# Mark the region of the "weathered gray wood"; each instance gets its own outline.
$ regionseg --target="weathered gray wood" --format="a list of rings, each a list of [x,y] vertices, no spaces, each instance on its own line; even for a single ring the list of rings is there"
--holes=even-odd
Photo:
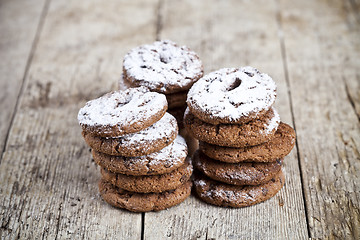
[[[303,185],[305,190],[306,204],[311,237],[315,239],[360,239],[360,233],[360,160],[360,134],[358,108],[359,104],[360,30],[359,23],[347,1],[297,1],[281,1],[281,20],[284,32],[284,42],[287,59],[290,86],[301,161],[301,169],[304,179]]]
[[[99,177],[99,171],[91,159],[89,150],[81,136],[77,120],[77,112],[86,100],[92,99],[116,88],[122,71],[122,58],[127,51],[135,45],[151,41],[155,38],[155,13],[157,1],[71,1],[53,0],[50,5],[24,87],[24,94],[20,97],[19,109],[15,117],[4,156],[0,168],[0,224],[1,238],[38,239],[42,238],[51,239],[61,238],[76,239],[139,239],[141,235],[141,214],[134,214],[113,208],[102,201],[98,193],[97,184]]]
[[[2,1],[0,4],[0,60],[0,108],[1,112],[0,117],[0,151],[2,151],[5,143],[8,132],[15,109],[16,102],[20,91],[26,69],[26,67],[30,57],[33,44],[39,24],[45,0],[33,0],[29,1],[25,0],[20,0],[18,1]]]
[[[162,12],[163,16],[162,30],[160,34],[161,38],[168,38],[192,48],[198,52],[204,64],[206,73],[224,67],[251,65],[257,67],[262,71],[270,74],[278,84],[278,97],[276,105],[283,121],[292,124],[292,119],[288,92],[283,65],[279,37],[279,27],[277,21],[277,6],[274,2],[262,1],[212,1],[202,2],[190,1],[164,1]],[[230,209],[217,207],[205,204],[192,196],[183,203],[166,211],[145,214],[145,239],[304,239],[308,237],[301,182],[297,159],[296,148],[285,160],[286,186],[272,199],[261,204],[246,208],[238,209]]]

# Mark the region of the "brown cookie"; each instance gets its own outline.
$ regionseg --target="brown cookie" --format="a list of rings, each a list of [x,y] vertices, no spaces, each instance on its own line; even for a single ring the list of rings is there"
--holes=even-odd
[[[159,175],[145,176],[132,176],[120,174],[116,174],[108,171],[104,169],[101,169],[102,178],[107,181],[116,186],[128,191],[135,192],[144,193],[157,192],[161,192],[175,189],[189,180],[192,174],[193,168],[189,161],[186,161],[180,168],[176,169],[169,173]]]
[[[81,108],[78,114],[78,120],[84,132],[94,135],[104,137],[116,137],[137,132],[147,128],[162,118],[167,109],[167,104],[166,97],[162,94],[151,92],[143,86],[138,88],[131,88],[124,91],[117,91],[106,94],[99,98],[87,102],[85,106]]]
[[[211,73],[203,77],[192,86],[188,93],[187,102],[191,112],[202,121],[216,125],[219,124],[242,124],[262,117],[271,107],[275,101],[276,97],[276,85],[272,78],[266,74],[260,72],[255,68],[249,66],[240,68],[225,68]]]
[[[115,207],[120,208],[126,209],[130,211],[137,212],[142,212],[157,211],[165,209],[176,205],[182,202],[190,195],[192,183],[189,181],[174,190],[167,191],[159,193],[136,193],[127,191],[119,188],[102,179],[100,179],[99,186],[100,194],[105,201],[109,204]]]
[[[184,124],[186,129],[196,138],[201,141],[216,145],[230,147],[241,147],[257,145],[268,141],[273,138],[279,124],[280,120],[279,114],[277,112],[274,108],[271,108],[263,117],[244,124],[225,124],[213,125],[202,121],[196,117],[187,109],[184,116]]]
[[[198,149],[194,154],[193,158],[194,166],[203,173],[207,176],[214,180],[234,185],[258,185],[267,182],[275,176],[281,169],[281,160],[276,161],[271,163],[226,163],[211,159],[202,153]]]
[[[176,92],[178,93],[167,94],[165,95],[168,103],[168,109],[172,109],[180,107],[185,108],[186,108],[186,104],[187,92],[189,91],[187,91]]]
[[[110,172],[123,174],[136,176],[143,175],[156,175],[161,174],[168,173],[178,168],[184,164],[188,152],[187,149],[187,145],[185,141],[181,136],[177,136],[175,140],[169,145],[157,152],[151,153],[152,154],[136,157],[131,157],[115,156],[109,155],[92,150],[93,157],[95,162],[100,166],[110,171]]]
[[[279,159],[283,158],[290,153],[294,146],[296,137],[294,129],[288,125],[282,122],[280,122],[279,126],[273,138],[269,141],[259,145],[247,147],[239,148],[224,147],[210,144],[200,141],[199,144],[199,149],[205,154],[209,157],[217,160],[230,163],[247,162],[273,162]]]
[[[158,151],[173,142],[177,135],[178,131],[177,123],[175,118],[170,114],[166,113],[160,120],[149,127],[139,132],[122,136],[117,138],[104,138],[92,135],[87,132],[82,132],[84,138],[88,145],[96,151],[116,156],[124,156],[131,157],[147,155]]]
[[[165,40],[161,41],[157,41],[149,45],[143,45],[135,48],[125,55],[123,63],[123,77],[125,82],[130,82],[132,86],[145,86],[152,91],[168,94],[170,94],[187,90],[191,87],[193,83],[203,76],[203,66],[196,53],[185,46],[181,47],[169,40]]]
[[[214,181],[200,173],[201,174],[196,173],[194,181],[195,191],[199,197],[199,198],[208,203],[224,207],[232,207],[236,208],[250,206],[267,200],[274,196],[282,187],[285,181],[282,171],[281,170],[278,174],[269,181],[265,183],[260,185],[250,186],[246,185],[242,186],[231,185]]]

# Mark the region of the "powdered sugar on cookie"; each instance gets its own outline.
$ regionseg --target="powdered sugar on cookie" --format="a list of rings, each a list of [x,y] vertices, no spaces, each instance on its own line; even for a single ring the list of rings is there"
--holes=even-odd
[[[78,120],[81,126],[92,128],[90,127],[100,128],[96,130],[101,135],[105,135],[110,132],[114,132],[121,134],[138,131],[139,125],[143,125],[147,128],[146,123],[149,122],[148,126],[152,124],[154,116],[158,116],[159,120],[163,115],[167,108],[167,103],[165,95],[153,92],[149,92],[145,87],[140,87],[138,88],[131,88],[124,91],[116,91],[105,95],[99,98],[87,102],[85,106],[81,108],[78,114]],[[135,128],[132,132],[130,128]]]
[[[276,85],[272,78],[266,74],[260,72],[256,69],[252,67],[245,67],[241,68],[225,68],[211,73],[205,76],[195,83],[189,91],[187,99],[187,103],[193,113],[200,117],[195,111],[199,111],[211,116],[212,118],[217,119],[222,123],[237,123],[241,118],[249,116],[251,114],[266,111],[272,106],[275,101],[276,95]]]
[[[125,135],[117,138],[120,143],[121,147],[133,148],[136,149],[143,148],[147,146],[151,145],[151,143],[163,138],[170,138],[174,131],[178,131],[176,119],[169,113],[165,113],[165,114],[160,120],[149,127],[143,130],[136,133],[130,134]]]
[[[155,168],[157,165],[162,164],[165,162],[169,165],[178,165],[179,161],[183,162],[187,155],[187,146],[184,138],[178,135],[175,140],[171,144],[157,152],[145,156],[141,156],[137,158],[132,158],[141,161],[146,161],[148,165],[149,168]]]
[[[177,46],[174,42],[167,40],[163,41],[157,41],[150,45],[142,45],[131,50],[124,58],[123,66],[124,70],[124,76],[130,81],[137,86],[145,86],[154,91],[165,93],[176,92],[176,89],[185,90],[185,88],[190,87],[194,81],[198,80],[203,74],[203,66],[196,53],[185,46]]]
[[[276,131],[280,123],[280,116],[275,108],[272,107],[274,115],[268,122],[266,125],[266,128],[264,132],[265,134],[269,134]]]

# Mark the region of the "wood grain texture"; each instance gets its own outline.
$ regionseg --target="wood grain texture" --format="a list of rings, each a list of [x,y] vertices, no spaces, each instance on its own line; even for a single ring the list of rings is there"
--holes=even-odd
[[[360,208],[359,204],[360,192],[360,134],[358,108],[360,52],[360,29],[351,7],[347,1],[281,1],[281,21],[283,26],[285,51],[288,65],[288,72],[301,162],[301,170],[304,177],[303,186],[304,186],[310,231],[310,236],[315,239],[360,239]]]
[[[33,0],[29,1],[25,0],[20,0],[18,1],[1,1],[0,6],[0,60],[0,108],[1,112],[0,117],[0,149],[3,150],[14,112],[23,81],[23,79],[27,69],[27,64],[31,57],[31,53],[34,46],[34,41],[44,7],[45,0]]]
[[[24,93],[20,99],[19,107],[12,126],[0,168],[0,232],[0,238],[44,239],[139,239],[141,235],[141,214],[134,214],[113,208],[100,199],[97,184],[100,175],[97,167],[91,159],[89,150],[81,136],[81,130],[77,122],[77,113],[80,107],[84,105],[86,100],[93,99],[117,87],[122,70],[122,57],[132,46],[153,40],[155,36],[155,21],[156,1],[139,1],[135,2],[123,1],[54,1],[50,3],[48,12],[24,86]]]
[[[258,67],[261,71],[269,73],[278,84],[278,96],[276,105],[283,121],[292,124],[292,119],[287,88],[285,79],[279,37],[278,39],[279,27],[277,21],[277,7],[275,2],[260,1],[255,4],[250,1],[210,1],[206,2],[190,1],[165,1],[161,8],[163,22],[159,37],[172,39],[180,44],[184,44],[197,51],[203,61],[206,73],[224,67],[234,67],[248,65]],[[286,185],[276,196],[268,201],[251,207],[239,209],[220,208],[203,203],[193,196],[180,205],[163,212],[145,214],[145,239],[306,239],[308,236],[299,168],[297,161],[296,149],[285,159]],[[258,8],[259,5],[267,7]],[[187,17],[183,17],[185,12]]]

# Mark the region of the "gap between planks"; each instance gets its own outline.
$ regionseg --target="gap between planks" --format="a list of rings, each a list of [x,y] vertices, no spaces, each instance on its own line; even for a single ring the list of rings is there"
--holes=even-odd
[[[276,20],[279,30],[279,41],[282,59],[285,79],[286,86],[288,93],[288,97],[293,127],[295,131],[296,140],[295,142],[295,146],[297,153],[297,159],[299,170],[301,182],[303,200],[305,213],[307,230],[308,238],[310,238],[311,234],[309,222],[309,218],[308,211],[306,204],[309,199],[307,199],[307,195],[305,191],[304,182],[304,177],[302,173],[303,167],[301,164],[299,147],[295,121],[293,104],[289,76],[287,61],[287,57],[286,53],[285,42],[282,24],[282,15],[279,0],[276,0],[276,5],[277,9],[276,16]]]
[[[49,7],[50,1],[52,0],[45,0],[45,1],[41,14],[34,39],[32,44],[31,47],[30,53],[25,67],[24,75],[23,75],[20,87],[14,108],[13,115],[12,113],[10,123],[9,125],[5,136],[4,143],[0,158],[0,164],[1,164],[3,157],[3,155],[6,149],[10,131],[13,125],[14,120],[19,107],[19,105],[20,99],[24,91],[24,88],[25,82],[27,78],[28,73],[36,48],[44,23]]]

